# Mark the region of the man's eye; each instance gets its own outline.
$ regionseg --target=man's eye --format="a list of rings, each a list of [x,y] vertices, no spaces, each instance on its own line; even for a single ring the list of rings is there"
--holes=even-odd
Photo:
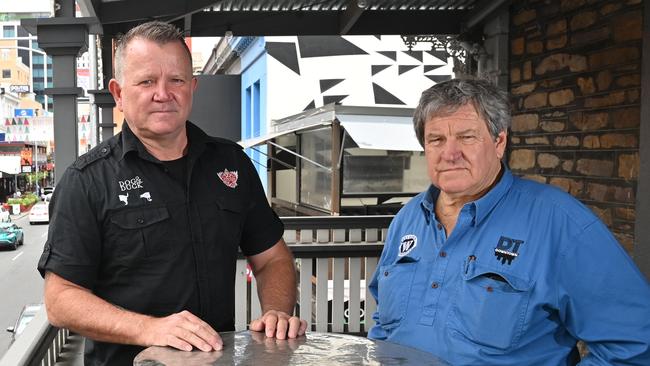
[[[431,138],[426,142],[431,145],[436,146],[442,143],[442,138]]]
[[[475,140],[475,136],[473,135],[463,135],[459,137],[460,141],[464,143],[471,143]]]
[[[144,80],[139,82],[139,85],[148,86],[153,84],[153,81],[151,80]]]
[[[182,79],[172,79],[172,82],[175,84],[183,84],[185,81]]]

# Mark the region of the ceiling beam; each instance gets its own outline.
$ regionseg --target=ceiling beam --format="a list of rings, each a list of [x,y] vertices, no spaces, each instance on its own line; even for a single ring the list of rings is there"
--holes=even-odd
[[[228,29],[236,36],[277,36],[300,35],[342,35],[339,23],[341,13],[336,11],[220,11],[218,12],[197,12],[192,15],[192,23],[191,36],[222,36]],[[349,28],[345,34],[352,35],[388,35],[393,34],[406,35],[429,34],[459,34],[461,25],[468,11],[463,10],[443,11],[439,10],[425,11],[412,10],[404,11],[394,10],[390,11],[372,10],[366,10]]]
[[[340,29],[339,31],[341,35],[347,34],[357,21],[365,9],[364,10],[365,4],[364,0],[348,0],[345,11],[343,11],[339,19]]]
[[[196,0],[174,1],[146,0],[124,0],[116,1],[103,2],[95,10],[103,24],[112,24],[126,22],[133,22],[138,23],[143,21],[156,19],[173,20],[177,20],[187,15],[192,14],[215,4],[216,0]]]

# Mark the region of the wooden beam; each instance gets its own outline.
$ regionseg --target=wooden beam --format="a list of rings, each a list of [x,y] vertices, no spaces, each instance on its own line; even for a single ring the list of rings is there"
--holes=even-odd
[[[345,11],[342,12],[339,19],[339,31],[341,35],[346,35],[349,31],[355,24],[364,11],[365,9],[360,6],[360,0],[348,0]]]
[[[340,19],[342,14],[338,11],[225,11],[221,12],[200,12],[192,14],[192,36],[222,36],[228,29],[236,36],[277,36],[300,35],[341,35]],[[462,21],[468,12],[464,10],[442,11],[396,10],[392,11],[366,10],[347,30],[346,35],[370,35],[381,34],[385,35],[448,34],[460,34]]]
[[[636,194],[636,212],[634,250],[633,254],[635,262],[646,276],[650,280],[650,243],[648,239],[650,235],[650,186],[650,75],[650,20],[650,4],[646,3],[642,7],[645,21],[643,23],[642,56],[641,103],[641,116],[639,146],[639,157],[640,163],[638,180]]]

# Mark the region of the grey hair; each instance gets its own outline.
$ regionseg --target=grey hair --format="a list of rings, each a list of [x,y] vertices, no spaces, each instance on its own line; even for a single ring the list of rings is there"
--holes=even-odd
[[[479,116],[483,118],[491,135],[496,138],[501,131],[507,131],[511,123],[510,106],[507,93],[486,79],[453,79],[435,85],[426,90],[422,94],[418,105],[415,110],[413,118],[414,128],[419,142],[424,148],[424,129],[426,122],[435,117],[449,116],[463,106],[469,104],[473,105]]]
[[[139,25],[129,30],[126,34],[119,36],[116,42],[115,59],[115,67],[114,74],[118,82],[122,82],[122,75],[124,64],[124,56],[128,44],[135,39],[142,39],[154,42],[159,45],[163,45],[172,42],[180,42],[183,46],[189,58],[191,66],[192,60],[191,52],[184,40],[184,36],[180,30],[174,26],[170,24],[158,21],[151,21]]]

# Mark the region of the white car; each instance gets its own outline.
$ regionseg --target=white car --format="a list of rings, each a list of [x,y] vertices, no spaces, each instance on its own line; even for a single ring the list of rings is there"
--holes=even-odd
[[[49,223],[49,213],[48,209],[49,205],[45,203],[41,203],[33,206],[30,211],[29,215],[29,219],[30,225],[37,223]]]
[[[53,193],[54,189],[54,187],[44,187],[42,190],[41,198],[42,200],[47,202],[51,200],[51,197]]]
[[[11,222],[10,214],[9,210],[5,209],[4,207],[0,205],[0,222]]]

